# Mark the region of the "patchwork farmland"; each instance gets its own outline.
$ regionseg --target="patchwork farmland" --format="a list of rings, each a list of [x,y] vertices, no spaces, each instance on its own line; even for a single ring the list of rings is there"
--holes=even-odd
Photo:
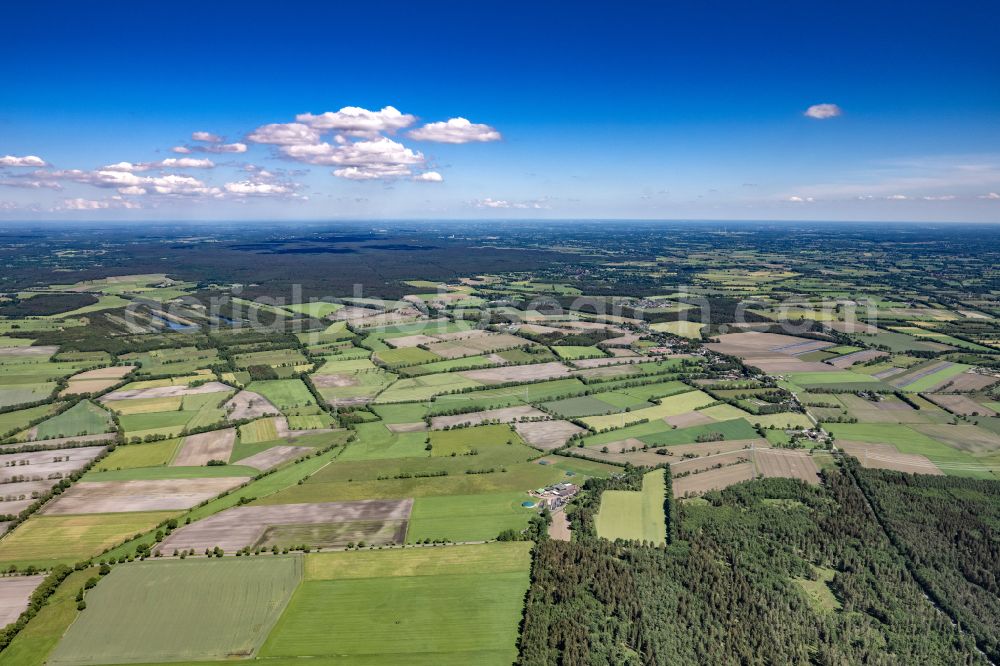
[[[893,536],[858,507],[894,514],[894,473],[955,508],[934,529],[985,516],[953,541],[991,533],[989,498],[1000,473],[999,308],[954,294],[962,308],[880,283],[833,262],[820,279],[798,258],[775,251],[719,252],[709,242],[678,253],[668,248],[620,257],[572,253],[597,279],[562,266],[546,277],[501,269],[443,278],[384,280],[377,296],[326,296],[308,303],[264,303],[208,280],[142,274],[51,285],[30,294],[93,294],[98,302],[42,318],[0,315],[0,569],[0,617],[10,641],[0,641],[0,666],[148,664],[548,664],[592,654],[592,663],[697,663],[686,643],[694,626],[729,613],[745,627],[761,625],[740,595],[753,595],[799,647],[775,661],[966,663],[947,650],[972,639],[953,633],[940,652],[917,652],[913,632],[881,620],[930,603],[911,583],[905,525]],[[826,635],[879,645],[863,659],[831,650]],[[633,608],[641,608],[678,638],[676,644],[634,622]],[[894,319],[855,321],[847,314],[853,301]],[[918,626],[947,634],[950,624],[933,610]],[[195,305],[206,292],[223,299],[220,314]],[[683,268],[693,285],[678,285],[662,264]],[[749,321],[736,321],[736,299],[745,299]],[[779,313],[802,319],[782,327]],[[990,570],[980,560],[961,571]]]

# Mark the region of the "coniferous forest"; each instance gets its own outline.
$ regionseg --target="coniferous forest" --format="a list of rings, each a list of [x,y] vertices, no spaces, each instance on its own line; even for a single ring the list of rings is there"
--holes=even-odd
[[[997,483],[859,469],[849,460],[841,468],[825,471],[823,486],[813,487],[791,479],[761,479],[707,494],[703,500],[672,502],[675,535],[665,548],[597,539],[590,525],[597,494],[610,484],[604,479],[587,484],[574,517],[574,542],[542,541],[537,548],[521,637],[520,664],[983,664],[996,659],[997,617]],[[636,474],[627,469],[623,480]]]

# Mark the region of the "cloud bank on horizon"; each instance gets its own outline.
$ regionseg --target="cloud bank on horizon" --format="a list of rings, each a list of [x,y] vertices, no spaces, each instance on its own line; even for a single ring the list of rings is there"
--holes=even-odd
[[[864,5],[865,21],[851,5],[768,8],[727,0],[709,6],[650,2],[639,21],[611,6],[508,5],[501,9],[468,5],[462,12],[412,13],[388,0],[374,41],[366,32],[330,29],[371,21],[365,7],[309,4],[309,22],[291,13],[269,12],[266,22],[227,0],[206,4],[177,0],[148,20],[96,6],[68,5],[58,15],[30,3],[15,3],[7,15],[20,28],[0,43],[0,57],[19,64],[0,71],[0,219],[174,219],[607,218],[1000,221],[1000,57],[992,27],[1000,18],[1000,6],[958,1],[932,16],[895,1]],[[228,29],[208,36],[190,33],[190,16]]]

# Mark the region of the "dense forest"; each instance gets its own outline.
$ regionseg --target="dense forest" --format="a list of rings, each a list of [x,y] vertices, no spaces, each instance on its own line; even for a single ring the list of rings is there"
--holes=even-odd
[[[563,664],[987,664],[970,634],[960,631],[946,614],[934,606],[910,572],[906,560],[890,542],[851,471],[838,468],[826,473],[821,488],[786,479],[764,479],[740,484],[676,506],[676,538],[672,544],[658,548],[613,543],[593,537],[588,529],[574,542],[543,541],[537,546],[522,632],[519,663],[524,665]],[[586,526],[604,483],[586,487],[580,504]],[[628,473],[620,485],[635,485]]]
[[[1000,661],[1000,482],[940,476],[914,475],[891,471],[863,469],[855,465],[852,469],[874,505],[891,539],[908,560],[915,575],[931,597],[977,639],[980,647],[994,663]]]

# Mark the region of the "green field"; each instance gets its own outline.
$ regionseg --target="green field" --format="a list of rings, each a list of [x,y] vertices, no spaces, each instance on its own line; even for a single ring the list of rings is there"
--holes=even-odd
[[[74,572],[68,576],[28,625],[16,635],[13,641],[4,651],[0,652],[0,666],[43,666],[45,659],[60,640],[66,630],[78,615],[75,597],[78,589],[84,585],[87,579],[97,575],[99,569],[95,567]]]
[[[407,538],[409,544],[427,538],[434,540],[441,538],[456,541],[473,541],[494,539],[502,531],[508,529],[522,530],[528,525],[528,521],[535,512],[531,509],[522,506],[523,502],[531,499],[526,492],[516,492],[452,496],[420,497],[416,498],[411,515]]]
[[[314,302],[295,304],[283,306],[286,310],[307,315],[314,318],[322,318],[343,308],[343,304],[321,301],[314,301]]]
[[[283,380],[269,380],[252,382],[246,389],[261,394],[277,407],[284,412],[300,407],[317,404],[309,390],[300,379],[285,379]]]
[[[602,350],[593,346],[575,346],[570,345],[566,346],[554,346],[550,349],[561,359],[566,360],[576,360],[594,358],[601,358],[607,356]]]
[[[460,471],[444,476],[378,479],[374,478],[347,481],[331,481],[328,474],[318,475],[301,484],[292,486],[257,501],[261,504],[279,504],[371,499],[392,499],[408,497],[418,497],[483,494],[522,491],[545,486],[564,479],[565,473],[557,468],[533,463],[518,463],[504,466],[503,471],[479,474],[466,474]],[[478,461],[463,464],[478,467]],[[449,457],[441,459],[446,461],[455,460]]]
[[[103,459],[92,469],[91,474],[98,472],[112,470],[154,467],[168,464],[173,458],[183,440],[181,437],[147,444],[135,444],[120,446]]]
[[[273,418],[262,418],[239,427],[238,431],[239,435],[239,441],[243,443],[253,443],[276,440],[278,436],[275,424]]]
[[[893,424],[846,423],[844,424],[824,424],[825,428],[837,438],[843,440],[890,444],[902,453],[923,455],[939,466],[945,474],[978,478],[995,479],[985,465],[968,453],[961,451],[905,425]]]
[[[434,353],[417,347],[402,347],[400,348],[382,350],[375,353],[374,356],[383,363],[391,367],[414,365],[425,363],[429,363],[441,360],[441,357]]]
[[[51,414],[63,403],[52,403],[30,408],[0,414],[0,438],[6,433],[13,433],[21,430],[27,428],[32,421],[42,418]]]
[[[176,511],[147,512],[55,516],[35,515],[0,540],[0,563],[28,562],[38,564],[50,564],[62,562],[74,563],[96,555],[104,548],[112,546],[136,533],[150,529],[160,522],[176,516]]]
[[[658,405],[616,414],[588,417],[581,419],[583,423],[599,431],[611,428],[621,428],[645,419],[651,421],[688,412],[715,402],[713,398],[701,391],[695,390],[688,392],[666,397]]]
[[[477,456],[490,449],[506,446],[508,444],[523,444],[523,440],[508,425],[500,424],[457,429],[448,431],[435,431],[428,433],[432,447],[431,456],[472,455]]]
[[[226,659],[237,655],[247,657],[254,653],[278,619],[302,578],[302,565],[300,556],[273,557],[175,560],[160,562],[139,562],[115,567],[87,596],[87,608],[69,628],[50,656],[48,663],[54,666],[79,666],[116,663]]]
[[[611,540],[618,539],[647,541],[659,545],[666,543],[666,531],[664,509],[665,483],[664,470],[655,470],[643,475],[642,491],[606,491],[602,494],[600,509],[594,522],[599,536]]]
[[[41,423],[37,426],[36,439],[42,439],[106,433],[112,429],[110,413],[88,400],[82,400],[69,409],[56,416]]]
[[[316,554],[307,556],[306,577],[259,653],[266,662],[278,657],[312,656],[309,662],[332,664],[398,664],[415,662],[448,665],[511,664],[517,655],[516,642],[530,563],[530,543],[495,544],[421,549]]]
[[[480,382],[465,378],[458,373],[439,373],[434,374],[398,380],[381,393],[374,401],[379,404],[384,403],[419,401],[427,400],[441,394],[468,388],[474,388],[482,385]]]

